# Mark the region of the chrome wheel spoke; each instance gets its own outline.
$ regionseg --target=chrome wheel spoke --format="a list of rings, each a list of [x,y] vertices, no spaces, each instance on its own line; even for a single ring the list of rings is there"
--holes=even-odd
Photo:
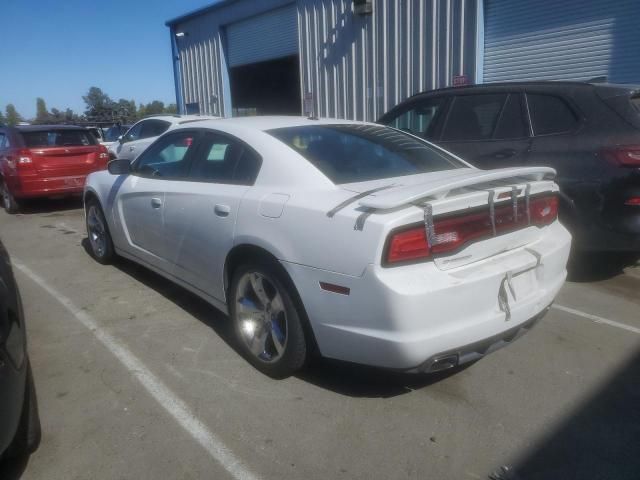
[[[278,356],[281,356],[283,354],[285,347],[286,336],[279,327],[277,322],[273,321],[271,325],[271,339],[276,350]]]
[[[282,298],[279,293],[276,293],[276,294],[270,303],[271,310],[271,314],[276,317],[280,317],[280,315],[284,313],[285,309],[284,308],[284,304],[282,300]]]
[[[263,308],[265,308],[271,302],[265,290],[265,286],[264,284],[263,277],[255,273],[251,275],[250,280],[251,286],[256,297],[261,303]]]

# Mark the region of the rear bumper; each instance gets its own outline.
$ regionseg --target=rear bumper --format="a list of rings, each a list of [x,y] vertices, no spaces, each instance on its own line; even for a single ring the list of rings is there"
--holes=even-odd
[[[565,281],[571,238],[566,229],[556,222],[547,228],[545,234],[539,241],[469,265],[445,271],[439,269],[431,262],[395,268],[386,268],[370,265],[361,277],[353,277],[291,264],[283,263],[294,280],[306,309],[321,354],[327,357],[392,369],[423,371],[428,362],[448,352],[472,355],[467,346],[480,345],[478,353],[485,354],[511,339],[513,332],[525,332],[530,321],[541,316],[552,302]],[[509,316],[505,312],[498,295],[509,271],[518,278],[515,282],[516,299],[509,293]],[[317,284],[321,281],[350,287],[350,295],[340,295],[320,290]],[[489,338],[490,344],[485,348],[484,344]]]
[[[35,177],[31,178],[25,177],[18,178],[13,186],[12,193],[17,199],[26,198],[45,197],[59,195],[77,195],[82,194],[87,175],[76,175],[72,176],[48,177]]]

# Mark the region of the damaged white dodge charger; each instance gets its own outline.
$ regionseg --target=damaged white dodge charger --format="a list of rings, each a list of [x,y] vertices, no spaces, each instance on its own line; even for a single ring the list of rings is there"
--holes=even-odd
[[[422,372],[437,371],[472,361],[514,340],[543,316],[564,282],[571,237],[557,219],[559,197],[553,169],[533,167],[486,171],[476,169],[448,152],[404,132],[374,124],[289,117],[252,117],[188,123],[163,135],[132,163],[114,159],[107,170],[89,175],[84,194],[88,235],[93,256],[101,263],[109,263],[116,254],[143,265],[200,296],[231,317],[241,351],[254,366],[273,377],[286,376],[301,368],[312,354],[386,368]]]

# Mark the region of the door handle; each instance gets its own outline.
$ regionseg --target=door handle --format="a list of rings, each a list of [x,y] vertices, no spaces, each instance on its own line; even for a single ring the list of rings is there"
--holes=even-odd
[[[130,152],[133,152],[135,150],[135,146],[130,146],[129,149]]]
[[[157,209],[161,208],[162,204],[162,200],[159,198],[156,197],[151,199],[151,204],[152,208]]]
[[[231,210],[230,206],[222,204],[216,204],[214,207],[214,211],[218,216],[222,217],[226,217],[230,214]]]

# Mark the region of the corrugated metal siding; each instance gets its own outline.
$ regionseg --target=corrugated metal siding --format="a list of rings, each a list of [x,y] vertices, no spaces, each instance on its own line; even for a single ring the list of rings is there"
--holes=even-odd
[[[450,85],[454,75],[466,74],[472,82],[475,77],[476,43],[476,12],[478,0],[373,0],[373,14],[362,16],[353,14],[353,0],[297,0],[298,39],[302,93],[311,95],[314,113],[318,115],[361,120],[375,120],[390,108],[414,93]],[[173,26],[176,32],[186,31],[190,34],[177,40],[182,94],[182,104],[198,102],[202,114],[231,115],[231,109],[224,30],[234,23],[291,4],[291,0],[239,1]],[[265,37],[253,45],[257,51],[271,32],[265,32]]]
[[[640,0],[613,0],[609,1],[593,0],[487,0],[485,4],[485,29],[484,82],[540,79],[547,80],[584,80],[605,75],[610,82],[626,83],[640,83],[640,63],[637,58],[640,47]]]
[[[227,26],[227,38],[228,66],[233,67],[298,54],[298,46],[297,11],[295,4],[287,7],[279,9],[236,23]]]
[[[362,120],[375,120],[390,108],[414,93],[451,85],[453,75],[466,74],[472,82],[475,77],[476,39],[476,0],[373,0],[373,14],[364,16],[354,15],[352,0],[298,0],[302,92],[312,94],[315,115]]]

